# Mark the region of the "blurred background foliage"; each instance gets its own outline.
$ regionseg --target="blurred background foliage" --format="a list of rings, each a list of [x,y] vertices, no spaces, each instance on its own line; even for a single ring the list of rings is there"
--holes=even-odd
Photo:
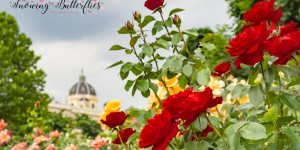
[[[101,128],[98,122],[90,119],[85,115],[76,116],[76,118],[63,117],[62,113],[50,113],[48,110],[48,104],[51,100],[50,96],[44,92],[46,74],[43,70],[37,67],[37,63],[41,57],[36,55],[33,50],[30,49],[32,42],[24,33],[20,33],[18,25],[14,17],[4,12],[0,13],[0,92],[0,118],[5,120],[9,124],[8,129],[13,132],[14,135],[23,135],[32,132],[33,128],[37,127],[41,127],[46,131],[50,131],[55,130],[67,132],[75,129],[79,129],[88,136],[94,137],[101,132]]]

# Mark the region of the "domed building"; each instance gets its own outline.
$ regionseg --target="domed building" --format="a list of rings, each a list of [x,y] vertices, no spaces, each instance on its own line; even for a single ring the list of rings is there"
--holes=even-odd
[[[95,89],[90,84],[86,82],[86,79],[82,72],[77,83],[73,85],[69,91],[67,98],[65,99],[66,103],[63,104],[57,101],[53,101],[48,105],[49,111],[59,113],[63,110],[63,116],[70,117],[74,117],[77,115],[85,114],[89,116],[92,119],[98,121],[101,113],[98,109],[97,106],[98,101]]]
[[[67,104],[74,107],[78,107],[82,108],[93,109],[97,108],[97,104],[98,102],[95,89],[88,83],[87,84],[86,79],[82,72],[81,76],[79,78],[79,82],[73,85],[69,91],[69,95],[67,98]]]

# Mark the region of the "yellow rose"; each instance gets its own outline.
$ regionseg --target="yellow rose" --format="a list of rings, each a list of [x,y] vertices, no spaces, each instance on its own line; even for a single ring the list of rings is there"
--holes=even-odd
[[[112,112],[118,112],[120,111],[121,103],[119,100],[112,100],[108,102],[107,102],[105,107],[101,115],[100,120],[103,119],[101,120],[106,120],[106,116]]]
[[[176,85],[178,82],[178,77],[181,75],[178,75],[170,79],[167,78],[167,76],[163,76],[162,79],[164,81],[165,81],[167,87],[171,87]],[[160,81],[156,84],[161,87],[165,87],[163,83],[163,82]]]

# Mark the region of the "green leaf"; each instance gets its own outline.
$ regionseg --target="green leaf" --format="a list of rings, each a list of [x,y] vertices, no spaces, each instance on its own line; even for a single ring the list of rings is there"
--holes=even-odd
[[[210,80],[210,71],[208,69],[204,69],[202,70],[197,73],[197,79],[196,77],[197,82],[201,85],[203,85],[207,86],[209,84]]]
[[[178,8],[176,8],[172,10],[169,14],[169,16],[170,16],[176,13],[183,11],[185,9]]]
[[[137,84],[136,81],[132,89],[132,96],[134,96],[137,89]]]
[[[249,76],[248,80],[248,84],[253,85],[255,85],[255,80],[257,77],[259,73],[260,72],[258,68],[255,68],[251,73]]]
[[[278,112],[278,108],[279,109],[277,105],[272,106],[270,109],[269,109],[267,113],[265,113],[263,118],[261,118],[265,121],[270,121],[275,123],[277,119],[278,115],[277,116]]]
[[[158,91],[158,86],[155,84],[151,82],[149,85],[150,89],[155,90],[153,91]]]
[[[185,89],[186,85],[187,87],[188,81],[188,80],[186,76],[185,75],[181,75],[179,78],[179,86],[183,89]]]
[[[129,80],[128,80],[125,86],[125,90],[128,91],[129,91],[130,87],[131,88],[135,81]]]
[[[185,34],[187,34],[193,36],[198,37],[199,33],[198,35],[198,30],[194,28],[193,29],[189,29],[182,32]]]
[[[155,18],[153,16],[149,15],[147,16],[146,16],[141,24],[141,26],[142,28],[146,26],[151,22],[155,20]]]
[[[127,49],[119,45],[114,45],[109,49],[112,51],[120,50]]]
[[[142,50],[143,53],[147,55],[145,56],[151,57],[153,53],[154,52],[152,47],[147,45],[145,45]]]
[[[208,147],[206,142],[204,141],[197,142],[195,141],[189,141],[191,142],[187,142],[184,146],[184,149],[189,150],[208,150]]]
[[[197,131],[203,131],[207,126],[208,125],[207,120],[202,117],[200,117],[196,119],[192,124],[195,129],[197,129]]]
[[[247,94],[248,90],[247,92],[247,86],[239,84],[235,86],[232,91],[232,99],[241,98],[239,97],[243,97]]]
[[[144,80],[137,80],[137,89],[141,91],[142,92],[144,92],[148,90],[149,88],[149,82]]]
[[[165,25],[170,28],[172,27],[173,23],[172,18],[170,17],[165,21]]]
[[[128,34],[133,33],[131,34],[137,33],[133,30],[129,30],[124,26],[118,30],[118,33],[121,34]]]
[[[180,37],[179,33],[175,34],[174,34],[171,40],[171,43],[175,45],[176,45],[181,41],[181,37]]]
[[[139,138],[140,134],[140,132],[136,132],[134,133],[129,137],[127,142],[129,143],[133,142]]]
[[[182,68],[184,74],[189,77],[190,76],[192,75],[193,71],[193,69],[191,65],[188,64],[186,65]]]
[[[141,36],[134,36],[130,41],[130,46],[133,47],[134,47],[137,41],[140,37]]]
[[[267,138],[266,131],[265,127],[262,125],[258,123],[254,122],[249,122],[249,123],[244,126],[244,127],[240,129],[240,132],[241,136],[245,139],[254,140],[258,140],[262,139]]]
[[[131,63],[129,62],[125,64],[121,67],[121,72],[125,73],[129,72],[132,68],[133,67]]]
[[[268,68],[268,69],[264,71],[265,76],[266,80],[266,81],[270,86],[273,82],[275,77],[275,74],[272,68]]]
[[[280,98],[282,101],[282,102],[289,106],[291,108],[298,111],[299,109],[300,111],[300,98],[299,96],[295,96],[291,94],[285,93],[279,96],[279,100]]]
[[[145,91],[141,92],[142,96],[146,98],[148,98],[150,95],[150,90],[148,89]]]
[[[263,103],[264,99],[264,93],[261,85],[257,85],[259,86],[254,86],[250,87],[249,94],[249,99],[251,103],[255,106],[259,106]]]
[[[161,48],[168,49],[169,49],[171,45],[170,44],[168,41],[161,39],[160,39],[156,42],[164,47]]]
[[[284,126],[286,127],[282,127],[281,129],[286,136],[298,143],[300,143],[300,139],[299,135],[297,135],[290,127]]]
[[[129,74],[129,72],[125,72],[125,73],[121,71],[120,72],[120,76],[122,80],[123,80],[127,78]]]
[[[155,35],[157,31],[158,32],[160,31],[163,30],[163,22],[161,21],[156,21],[152,29],[152,34]]]
[[[216,49],[215,45],[210,43],[202,43],[201,46],[202,46],[209,50],[213,50]]]
[[[122,60],[119,61],[113,64],[106,68],[107,69],[117,66],[124,63],[123,62]]]

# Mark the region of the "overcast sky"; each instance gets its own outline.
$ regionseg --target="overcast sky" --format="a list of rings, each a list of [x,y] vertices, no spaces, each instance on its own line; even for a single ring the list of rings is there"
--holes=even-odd
[[[144,16],[152,13],[143,6],[145,0],[102,0],[104,8],[104,10],[94,12],[90,14],[58,14],[50,13],[42,14],[33,10],[17,10],[10,7],[10,3],[17,0],[0,0],[0,11],[5,11],[14,16],[19,24],[20,30],[33,40],[32,48],[36,53],[42,57],[38,64],[47,73],[46,82],[46,91],[56,101],[64,102],[68,94],[69,89],[77,82],[82,68],[83,69],[87,82],[91,84],[96,90],[99,101],[99,110],[107,100],[118,99],[122,102],[122,109],[128,108],[129,106],[133,106],[141,108],[146,108],[147,104],[147,100],[138,93],[132,98],[131,93],[123,90],[126,82],[121,80],[118,75],[119,67],[106,70],[105,68],[111,64],[121,59],[129,57],[121,52],[111,52],[107,50],[114,44],[128,45],[128,40],[127,36],[117,34],[117,30],[128,20],[132,18],[132,12],[136,10],[141,12]],[[227,5],[224,0],[166,0],[167,3],[165,11],[169,12],[173,8],[177,7],[184,8],[184,12],[179,13],[183,21],[182,27],[185,29],[196,27],[203,27],[208,26],[214,28],[218,25],[230,23],[229,17],[227,13]]]

